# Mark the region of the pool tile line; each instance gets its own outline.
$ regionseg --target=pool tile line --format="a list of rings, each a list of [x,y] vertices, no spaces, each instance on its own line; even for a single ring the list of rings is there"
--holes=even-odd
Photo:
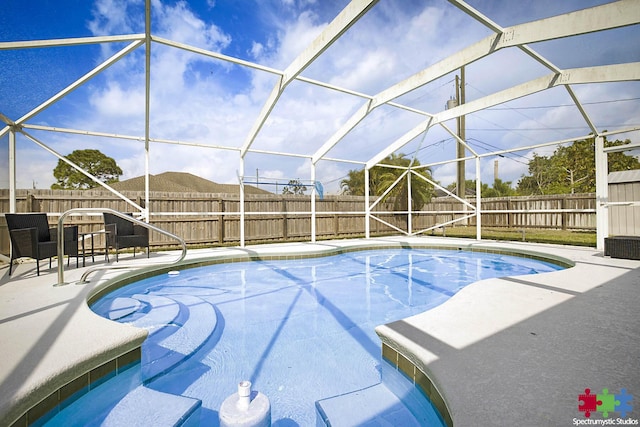
[[[453,427],[453,422],[447,405],[442,396],[428,376],[407,358],[397,351],[385,343],[382,343],[382,357],[400,372],[420,390],[431,402],[436,409],[442,419],[448,427]]]
[[[88,392],[110,379],[139,364],[141,359],[141,347],[138,347],[114,359],[107,361],[100,366],[89,371],[75,378],[52,393],[34,406],[9,426],[12,427],[27,427],[36,424],[41,425]]]

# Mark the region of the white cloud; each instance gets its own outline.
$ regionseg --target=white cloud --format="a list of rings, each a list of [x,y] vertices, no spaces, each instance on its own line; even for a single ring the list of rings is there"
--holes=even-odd
[[[277,68],[284,69],[320,34],[326,23],[317,23],[318,18],[316,14],[309,10],[301,12],[293,22],[280,22],[281,27],[277,34],[277,38],[275,42],[271,39],[270,50],[264,52],[267,57],[255,57],[259,61],[265,61],[272,66]]]
[[[231,36],[222,31],[221,28],[214,24],[208,24],[200,18],[195,15],[186,2],[182,1],[177,2],[174,7],[167,5],[158,1],[154,1],[154,16],[158,23],[158,35],[176,41],[215,51],[221,51],[231,43]]]
[[[89,101],[91,105],[95,108],[97,114],[114,118],[121,118],[128,119],[132,117],[144,115],[145,95],[143,88],[132,88],[128,90],[123,89],[117,81],[109,81],[106,87],[99,89]]]
[[[396,69],[394,61],[395,56],[392,51],[385,49],[381,49],[376,51],[368,52],[356,62],[352,61],[348,64],[335,64],[338,65],[343,65],[344,72],[341,73],[341,76],[333,80],[336,84],[342,87],[351,88],[381,86],[381,81],[388,81],[385,77],[392,74]],[[343,57],[348,59],[348,56]],[[350,71],[346,72],[347,68]]]
[[[263,44],[255,41],[253,41],[250,53],[253,58],[260,58],[262,55],[265,49]]]
[[[139,31],[139,23],[136,23],[135,15],[131,11],[136,7],[140,7],[144,8],[144,0],[95,0],[93,10],[93,19],[88,22],[88,26],[92,33],[96,35],[102,35],[125,34]]]

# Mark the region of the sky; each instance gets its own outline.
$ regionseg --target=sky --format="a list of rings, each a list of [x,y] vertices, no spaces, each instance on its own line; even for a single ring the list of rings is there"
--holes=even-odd
[[[150,137],[209,146],[205,147],[150,143],[150,174],[172,171],[188,172],[220,183],[238,183],[239,152],[215,149],[210,146],[242,147],[277,79],[273,74],[225,61],[209,58],[157,43],[151,43]],[[493,33],[445,0],[381,0],[300,75],[371,96]],[[152,0],[152,35],[283,71],[349,3],[345,0]],[[145,54],[144,45],[26,122],[31,124],[141,137],[138,141],[32,130],[28,133],[62,156],[79,149],[95,148],[115,159],[123,171],[122,180],[144,174]],[[4,0],[0,23],[0,42],[144,33],[144,0],[42,0],[36,1]],[[15,121],[19,119],[123,48],[129,43],[105,43],[90,45],[0,51],[0,113]],[[466,134],[469,144],[480,153],[580,137],[591,132],[562,86],[466,116]],[[365,101],[359,97],[294,80],[287,87],[252,145],[253,149],[309,155],[319,149]],[[640,61],[640,25],[530,45],[533,49],[562,69]],[[329,152],[327,157],[365,162],[424,119],[421,115],[387,105],[376,109]],[[466,67],[466,102],[548,74],[548,70],[516,48],[501,50]],[[640,126],[640,82],[573,86],[576,94],[599,130]],[[502,27],[506,27],[608,2],[603,0],[538,0],[530,3],[507,0],[469,0],[470,4]],[[249,152],[244,160],[246,181],[257,179],[265,190],[276,191],[268,182],[310,179],[310,159]],[[20,134],[17,138],[17,188],[50,188],[58,158]],[[445,130],[436,126],[398,151],[427,164],[455,158],[455,142]],[[439,113],[455,94],[454,72],[394,100],[398,103],[430,113]],[[500,179],[517,183],[533,154],[551,154],[553,147],[485,158],[480,165],[482,181],[493,182],[496,160]],[[317,166],[317,178],[328,193],[336,193],[349,170],[360,168],[358,164],[322,160]],[[8,135],[0,138],[0,188],[8,188]],[[433,177],[445,186],[455,180],[455,164],[432,166]],[[610,137],[640,142],[638,132]],[[467,162],[467,179],[475,178],[475,162]],[[455,121],[445,123],[455,132]]]

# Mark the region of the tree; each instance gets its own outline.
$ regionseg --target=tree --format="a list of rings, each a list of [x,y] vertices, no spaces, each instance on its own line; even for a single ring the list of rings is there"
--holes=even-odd
[[[357,196],[364,196],[365,187],[364,182],[364,168],[359,170],[350,170],[348,173],[348,177],[342,180],[340,184],[341,184],[342,194]]]
[[[504,182],[500,179],[495,179],[492,188],[487,188],[486,193],[484,188],[480,197],[505,197],[515,195],[516,191],[512,187],[512,182],[510,181]]]
[[[565,191],[558,188],[558,184],[562,179],[562,173],[555,165],[558,159],[554,159],[544,156],[540,156],[534,152],[533,157],[528,166],[529,175],[521,178],[517,186],[517,192],[522,195],[531,195],[554,194],[562,193]]]
[[[382,195],[396,180],[404,171],[404,169],[392,168],[381,166],[375,166],[370,171],[369,180],[370,195]],[[429,202],[434,193],[433,186],[421,178],[411,174],[411,188],[412,210],[420,210],[424,204]],[[342,194],[363,196],[365,187],[364,176],[364,169],[350,170],[347,177],[341,181]],[[406,158],[404,154],[393,154],[384,159],[381,163],[406,168],[410,166],[420,175],[432,180],[429,168],[416,168],[420,165],[419,161]],[[408,210],[408,184],[405,176],[385,197],[385,199],[393,198],[395,210],[404,211]]]
[[[557,194],[595,192],[595,137],[584,140],[575,141],[572,145],[558,147],[550,157],[540,156],[534,153],[534,157],[529,163],[529,175],[522,177],[518,183],[517,188],[518,193],[524,195]],[[622,152],[608,153],[608,168],[609,172],[636,169],[640,169],[640,162],[637,157],[628,155]],[[624,145],[631,143],[628,139],[624,141],[617,140],[612,142],[605,139],[605,147]]]
[[[489,187],[489,183],[481,182],[481,198],[500,197],[504,197],[514,195],[516,194],[515,190],[511,187],[511,181],[505,182],[497,178],[494,182],[493,187]],[[476,186],[476,180],[465,180],[465,187],[467,190],[467,194],[475,194]],[[455,181],[447,186],[447,190],[448,190],[454,193],[457,185]]]
[[[123,173],[121,169],[116,163],[114,159],[105,155],[98,150],[92,149],[86,149],[82,150],[76,150],[65,157],[101,181],[107,184],[119,181],[119,178]],[[51,186],[52,189],[88,189],[98,187],[97,183],[78,170],[62,160],[59,160],[57,165],[53,171],[53,175],[58,181]]]
[[[285,195],[304,195],[308,188],[298,179],[291,179],[288,183],[283,189],[282,194]]]

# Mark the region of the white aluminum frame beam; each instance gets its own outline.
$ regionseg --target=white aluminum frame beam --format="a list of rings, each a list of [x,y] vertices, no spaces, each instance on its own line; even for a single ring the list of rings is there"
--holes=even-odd
[[[565,70],[560,75],[550,74],[470,102],[436,114],[430,119],[419,124],[398,139],[367,162],[367,168],[372,167],[386,157],[400,149],[420,134],[436,124],[449,120],[526,96],[560,85],[614,82],[623,81],[640,80],[640,61],[635,63],[617,64],[593,67],[578,68]]]
[[[144,212],[144,209],[136,203],[100,180],[86,171],[78,165],[54,150],[32,135],[23,130],[19,130],[22,134],[36,144],[60,160],[63,161],[109,191],[113,193],[120,198],[142,212]]]
[[[146,0],[145,3],[145,118],[144,129],[145,135],[144,139],[145,167],[145,207],[143,215],[147,223],[150,219],[149,214],[150,199],[149,197],[150,189],[150,179],[149,175],[150,169],[150,123],[151,75],[151,0]]]
[[[136,40],[109,58],[89,72],[43,103],[23,116],[15,122],[18,126],[38,114],[58,101],[100,73],[105,70],[140,46],[144,44],[144,40]],[[0,131],[0,138],[8,131],[8,126]]]
[[[213,58],[277,75],[284,76],[286,72],[251,62],[186,44],[154,36],[149,32],[148,37],[144,34],[62,39],[10,42],[0,42],[0,50],[62,46],[71,45],[94,44],[113,42],[138,41],[140,47],[143,43],[148,47],[149,41],[191,52],[196,54]],[[298,75],[295,75],[295,79],[300,81],[369,100],[373,100],[373,96]],[[424,116],[430,116],[426,112],[408,106],[389,101],[388,105]],[[209,145],[201,145],[175,141],[176,144],[200,146],[240,151],[242,147],[229,147]],[[65,132],[100,136],[98,132],[75,130],[61,130]],[[34,113],[17,120],[21,124],[39,112]],[[156,138],[148,138],[152,142],[162,142],[171,143],[170,141]],[[9,131],[5,127],[0,133],[0,137]],[[140,137],[124,137],[127,139],[144,140]],[[347,159],[332,159],[343,162],[352,162]],[[262,152],[264,151],[248,149],[247,152]],[[114,62],[120,60],[114,56]],[[56,131],[61,128],[50,128]],[[117,137],[113,133],[108,136]],[[105,63],[112,61],[108,59]],[[312,157],[308,154],[307,158]],[[352,161],[358,163],[365,163]]]
[[[382,91],[364,105],[348,119],[342,127],[318,150],[313,155],[312,161],[315,163],[321,159],[361,121],[375,108],[433,81],[462,67],[478,60],[500,49],[575,35],[617,28],[640,23],[640,2],[633,0],[622,0],[617,2],[578,11],[565,15],[556,16],[509,27],[503,29],[488,19],[479,20],[498,33],[482,40]],[[525,46],[524,51],[546,66],[555,70],[554,66]],[[481,15],[477,12],[471,12],[472,8],[461,1],[451,1],[458,7],[466,5],[468,10],[464,10],[478,20]]]
[[[448,1],[468,15],[475,19],[495,32],[500,36],[495,42],[498,42],[509,37],[509,33],[505,35],[505,29],[472,7],[462,0],[450,0]],[[561,70],[545,58],[540,55],[525,44],[516,46],[537,61],[554,72],[559,73]]]
[[[176,48],[193,53],[236,64],[277,75],[283,75],[284,72],[270,67],[264,66],[248,61],[236,58],[216,52],[193,46],[183,43],[170,40],[160,37],[152,35],[151,40],[156,43]]]
[[[565,85],[565,88],[569,94],[573,101],[576,107],[577,107],[583,118],[588,125],[592,131],[594,135],[598,135],[599,133],[597,128],[595,124],[591,119],[581,103],[573,90],[569,85]]]
[[[142,136],[127,135],[74,129],[66,128],[62,128],[31,124],[24,124],[20,127],[24,129],[28,129],[81,135],[88,136],[111,138],[137,141],[143,143],[145,138]],[[239,151],[239,147],[233,147],[209,144],[206,143],[190,142],[178,140],[171,140],[159,138],[153,138],[149,137],[150,142],[166,144],[190,146],[205,148],[209,148],[232,151]]]
[[[197,54],[232,63],[279,76],[284,76],[286,71],[283,71],[226,55],[174,41],[151,35],[152,41],[157,43],[191,52]],[[350,95],[369,100],[373,100],[373,96],[317,80],[298,75],[294,77],[296,80]],[[430,115],[421,110],[394,102],[389,102],[387,105],[425,116]]]
[[[640,3],[636,0],[620,0],[614,2],[571,12],[506,28],[504,32],[505,36],[499,44],[514,46],[535,42],[533,41],[551,40],[633,25],[640,23]],[[464,3],[461,1],[449,0],[453,3]]]
[[[16,181],[16,131],[20,131],[20,127],[16,125],[13,121],[0,112],[0,120],[4,122],[9,130],[8,145],[9,189],[9,213],[16,213],[16,188],[17,190]]]
[[[10,213],[15,213],[17,208],[16,203],[16,192],[17,188],[16,181],[16,133],[14,127],[9,133],[9,201],[10,205],[9,210]]]
[[[604,239],[609,235],[608,206],[608,181],[607,177],[608,173],[608,154],[604,150],[604,136],[596,136],[595,141],[595,164],[596,186],[596,250],[604,250]]]
[[[38,40],[22,41],[0,42],[0,50],[9,50],[35,48],[41,48],[84,45],[107,43],[124,42],[139,41],[144,40],[145,34],[133,34],[131,35],[99,36],[92,37],[72,38]]]
[[[291,63],[280,77],[269,96],[241,149],[241,156],[244,157],[275,106],[287,85],[291,82],[318,57],[325,51],[345,32],[353,25],[370,9],[376,4],[378,0],[352,0],[299,56]]]
[[[629,144],[627,144],[620,146],[605,147],[603,151],[606,153],[621,152],[632,150],[635,149],[640,149],[640,143],[633,143]]]
[[[569,69],[565,70],[559,75],[549,74],[510,88],[441,112],[434,115],[431,125],[442,122],[475,112],[561,85],[616,82],[640,80],[640,62],[628,63]]]

